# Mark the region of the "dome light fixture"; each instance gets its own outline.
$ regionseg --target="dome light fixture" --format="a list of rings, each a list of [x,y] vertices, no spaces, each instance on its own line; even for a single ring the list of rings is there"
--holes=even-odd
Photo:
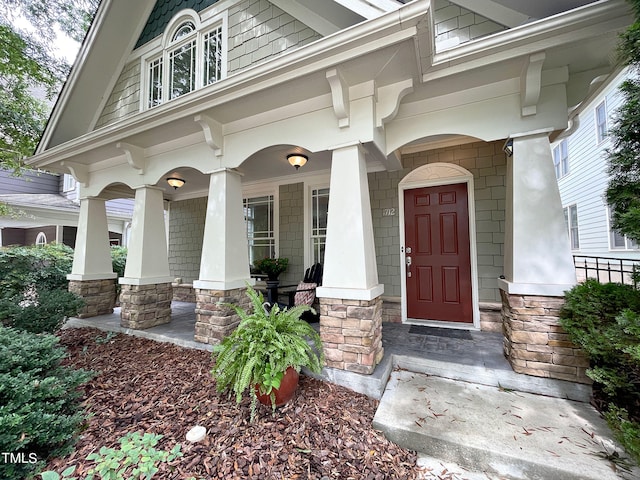
[[[186,183],[185,180],[176,176],[171,176],[173,177],[169,177],[166,179],[167,183],[175,189],[177,189],[181,187]]]
[[[308,159],[308,157],[307,156],[302,154],[294,153],[295,154],[291,154],[287,155],[287,159],[290,165],[294,167],[295,167],[297,171],[301,166],[303,166],[307,163]]]

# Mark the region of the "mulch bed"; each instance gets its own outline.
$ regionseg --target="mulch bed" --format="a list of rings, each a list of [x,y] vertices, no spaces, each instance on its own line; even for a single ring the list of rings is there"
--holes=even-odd
[[[372,429],[371,424],[378,402],[348,389],[302,376],[295,399],[272,415],[270,408],[260,406],[258,418],[251,424],[248,398],[238,405],[225,394],[217,394],[211,374],[212,362],[210,353],[120,334],[110,338],[98,329],[66,329],[60,333],[61,341],[69,350],[68,364],[99,373],[84,388],[84,408],[91,416],[72,453],[65,458],[52,460],[47,467],[60,472],[69,465],[77,465],[76,474],[84,474],[94,464],[84,458],[102,447],[118,447],[121,436],[136,431],[165,435],[157,448],[167,450],[180,442],[184,456],[162,466],[155,478],[166,479],[211,478],[290,479],[363,479],[416,478],[420,471],[416,464],[416,454],[387,441],[382,434]],[[207,427],[207,438],[199,443],[188,443],[184,436],[195,424]]]

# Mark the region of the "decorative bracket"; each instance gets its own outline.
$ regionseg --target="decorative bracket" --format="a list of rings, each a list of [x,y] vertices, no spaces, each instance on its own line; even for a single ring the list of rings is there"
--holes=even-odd
[[[537,114],[537,105],[540,96],[542,79],[542,68],[546,55],[544,52],[539,52],[529,56],[525,62],[521,74],[520,83],[521,105],[521,112],[522,116],[528,116]]]
[[[74,177],[76,181],[80,183],[83,188],[88,187],[89,183],[89,173],[87,165],[78,164],[74,162],[62,161],[60,164],[61,166],[66,167],[70,174]]]
[[[377,88],[376,93],[376,128],[382,128],[384,124],[392,120],[397,114],[402,98],[406,95],[413,92],[413,79],[406,79],[406,80],[393,84]]]
[[[215,155],[219,157],[223,155],[223,141],[224,141],[222,124],[210,117],[204,114],[199,114],[194,117],[194,121],[198,122],[202,127],[207,145],[213,150]]]
[[[349,87],[344,79],[338,69],[332,69],[326,72],[326,77],[329,83],[331,89],[334,112],[338,120],[338,127],[343,128],[348,127],[350,122],[349,115],[350,115],[349,106]]]
[[[131,144],[123,142],[119,142],[116,144],[116,148],[122,150],[129,165],[129,166],[138,171],[140,175],[144,174],[145,162],[144,149],[138,146]]]

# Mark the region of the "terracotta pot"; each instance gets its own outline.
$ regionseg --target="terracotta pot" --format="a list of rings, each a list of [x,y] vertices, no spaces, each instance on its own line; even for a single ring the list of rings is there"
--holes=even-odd
[[[277,408],[285,404],[292,399],[298,386],[299,376],[298,372],[293,367],[288,367],[282,379],[280,388],[272,390],[275,394],[275,404]],[[269,394],[261,395],[258,386],[256,384],[256,394],[260,403],[264,405],[271,406],[271,399]]]

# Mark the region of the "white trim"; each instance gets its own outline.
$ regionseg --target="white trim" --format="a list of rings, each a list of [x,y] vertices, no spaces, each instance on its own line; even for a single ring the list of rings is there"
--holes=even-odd
[[[271,185],[269,190],[265,185],[259,189],[255,187],[253,188],[248,187],[246,188],[242,188],[243,209],[244,207],[244,201],[247,199],[269,196],[273,196],[273,225],[274,253],[276,258],[278,257],[280,252],[279,243],[280,238],[279,235],[280,228],[279,221],[279,185]]]
[[[566,291],[572,289],[576,284],[538,284],[518,283],[510,282],[504,279],[498,279],[498,287],[502,290],[509,294],[534,295],[560,297],[564,297]]]
[[[69,274],[66,276],[67,280],[76,281],[101,280],[104,279],[115,279],[118,275],[115,273],[98,273],[94,274]]]
[[[118,283],[122,285],[146,285],[166,283],[172,283],[174,280],[174,278],[170,276],[161,276],[159,277],[145,277],[141,278],[121,277],[118,279]]]
[[[401,316],[403,324],[416,319],[408,319],[407,312],[406,267],[404,250],[405,238],[405,219],[404,192],[411,189],[452,184],[465,183],[467,188],[469,227],[469,241],[471,269],[472,301],[472,307],[473,329],[480,329],[479,295],[477,257],[477,250],[475,220],[475,195],[473,174],[462,167],[455,164],[445,163],[431,163],[419,167],[408,174],[398,184],[399,206],[399,235],[401,247],[399,253],[400,257],[401,293]],[[449,328],[451,322],[438,322],[439,326]]]
[[[304,180],[303,185],[304,192],[303,203],[304,212],[303,213],[304,218],[303,237],[304,241],[303,246],[303,257],[305,265],[311,265],[312,259],[311,237],[312,227],[312,191],[315,189],[319,189],[330,188],[330,173],[311,177]],[[329,191],[329,203],[331,200],[331,191]]]
[[[223,291],[246,287],[248,285],[255,286],[255,279],[249,278],[247,279],[243,279],[231,281],[218,281],[196,280],[193,281],[193,287],[198,289],[217,290],[223,290]]]
[[[384,292],[384,285],[379,284],[367,289],[334,288],[332,287],[317,287],[316,292],[316,297],[328,298],[358,300],[369,301],[381,296]]]

